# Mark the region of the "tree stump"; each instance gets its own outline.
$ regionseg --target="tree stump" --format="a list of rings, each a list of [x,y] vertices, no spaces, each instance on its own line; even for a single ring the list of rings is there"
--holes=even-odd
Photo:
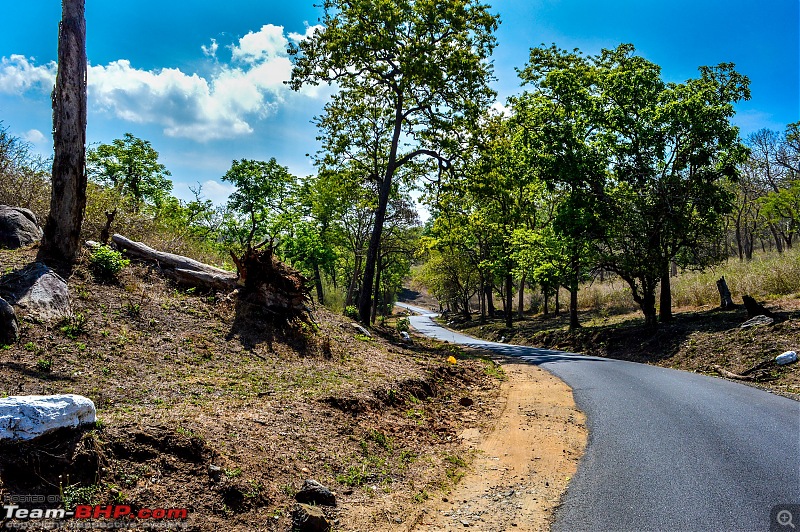
[[[240,259],[231,253],[239,274],[239,285],[243,287],[240,293],[242,299],[272,313],[290,319],[298,318],[307,319],[307,304],[311,302],[309,282],[300,272],[279,261],[274,255],[274,249],[271,245],[261,249],[255,248],[248,249]]]
[[[731,293],[723,275],[716,283],[720,295],[721,301],[720,309],[724,310],[728,310],[737,308],[737,306],[732,300]]]
[[[757,303],[755,299],[747,295],[743,295],[743,302],[748,314],[748,318],[754,318],[752,317],[763,315],[771,318],[777,321],[778,317],[776,315],[761,305],[762,304]]]

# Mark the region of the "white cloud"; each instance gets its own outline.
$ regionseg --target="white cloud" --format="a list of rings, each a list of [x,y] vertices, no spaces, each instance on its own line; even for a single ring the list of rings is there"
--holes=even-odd
[[[34,145],[42,143],[47,139],[42,132],[36,129],[32,129],[22,134],[22,139]]]
[[[50,92],[54,86],[57,68],[56,63],[52,62],[44,65],[35,66],[29,59],[21,55],[12,55],[8,58],[0,58],[0,92],[12,94],[20,94],[31,90],[36,91]]]
[[[232,56],[233,60],[251,64],[264,62],[279,57],[287,55],[288,40],[284,35],[282,26],[277,26],[269,24],[263,26],[257,33],[250,32],[239,40],[238,45],[231,45]]]
[[[215,59],[212,74],[204,76],[171,68],[151,70],[136,69],[127,58],[104,65],[90,66],[88,74],[89,110],[104,112],[129,122],[160,125],[167,136],[188,138],[201,142],[246,135],[253,132],[252,120],[269,117],[292,95],[292,91],[284,82],[290,79],[292,67],[287,51],[290,38],[295,41],[313,33],[315,27],[307,27],[305,35],[293,34],[287,37],[282,26],[265,25],[258,31],[249,33],[230,46],[231,59],[230,63],[219,63],[217,57],[219,46],[215,39],[200,48],[204,55]],[[57,72],[55,63],[37,66],[22,55],[0,59],[0,91],[13,94],[21,94],[33,90],[50,92]],[[318,98],[323,92],[313,87],[299,93],[304,97]]]
[[[211,44],[207,46],[201,44],[201,49],[204,54],[209,57],[216,57],[216,53],[218,49],[218,44],[215,39],[211,38]]]
[[[288,34],[288,38],[295,43],[299,43],[301,41],[311,37],[315,32],[322,29],[324,27],[321,25],[317,25],[309,26],[306,22],[306,31],[302,34],[291,32]]]
[[[498,114],[502,115],[509,118],[512,114],[511,108],[501,103],[496,101],[490,107],[491,110]]]
[[[214,180],[208,180],[202,183],[202,195],[211,200],[216,206],[227,202],[228,198],[236,189],[236,187],[230,184],[224,183]]]

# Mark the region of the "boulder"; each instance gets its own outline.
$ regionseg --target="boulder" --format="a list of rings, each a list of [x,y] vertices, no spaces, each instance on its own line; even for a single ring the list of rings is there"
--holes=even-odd
[[[0,295],[9,303],[15,306],[18,314],[22,316],[35,318],[46,322],[59,320],[70,315],[70,302],[67,284],[65,280],[51,269],[42,263],[36,263],[30,264],[21,270],[11,273],[0,278]]]
[[[7,440],[30,440],[61,428],[77,428],[81,426],[94,423],[96,419],[96,411],[94,403],[89,399],[79,395],[68,394],[64,395],[48,395],[13,396],[0,399],[0,441]]]
[[[19,326],[15,311],[11,305],[0,297],[0,344],[11,344],[17,341],[19,334]]]
[[[14,249],[30,245],[39,241],[42,237],[43,233],[37,222],[35,215],[30,210],[22,208],[0,205],[0,248],[5,248]]]
[[[304,504],[297,504],[292,513],[292,530],[298,532],[327,532],[331,530],[331,525],[320,508]]]
[[[304,503],[316,505],[332,506],[336,506],[336,499],[334,493],[328,488],[314,479],[307,479],[304,483],[300,490],[295,494],[295,500],[300,503]]]

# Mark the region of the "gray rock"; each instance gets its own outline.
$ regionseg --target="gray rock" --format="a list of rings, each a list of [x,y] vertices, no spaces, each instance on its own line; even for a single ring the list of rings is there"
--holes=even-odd
[[[299,503],[303,503],[328,506],[336,506],[336,499],[334,493],[328,488],[317,481],[312,479],[307,479],[304,483],[300,490],[295,494],[295,500]]]
[[[743,329],[760,326],[765,326],[770,325],[774,323],[774,319],[770,317],[764,315],[761,315],[751,318],[739,326]]]
[[[68,394],[43,396],[42,395],[14,396],[0,399],[0,441],[7,440],[30,440],[61,428],[76,428],[88,424],[93,424],[96,419],[96,411],[94,403],[89,399],[79,395]]]
[[[400,332],[401,340],[406,343],[411,343],[411,338],[408,332],[404,331],[402,331]]]
[[[40,240],[43,234],[42,230],[38,225],[35,215],[30,210],[22,208],[0,205],[0,248],[5,248],[14,249],[30,245]]]
[[[304,504],[297,504],[292,513],[292,531],[299,532],[327,532],[331,530],[331,525],[320,508]]]
[[[21,270],[9,274],[0,278],[0,296],[16,307],[18,315],[35,318],[47,322],[62,319],[70,315],[70,300],[66,281],[51,269],[42,263],[37,263],[30,264]]]
[[[0,344],[11,344],[17,341],[19,337],[19,326],[15,311],[11,305],[0,297]]]

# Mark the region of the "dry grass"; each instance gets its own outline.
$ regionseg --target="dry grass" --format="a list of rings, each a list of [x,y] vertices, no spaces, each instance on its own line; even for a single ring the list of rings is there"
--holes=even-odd
[[[776,252],[756,254],[751,262],[732,259],[701,272],[684,271],[671,281],[673,308],[693,308],[719,305],[720,300],[715,281],[724,276],[735,301],[741,301],[741,296],[749,295],[759,300],[769,301],[787,297],[800,298],[800,249],[793,249],[781,254]],[[631,297],[628,285],[616,277],[611,281],[589,283],[581,288],[578,298],[579,308],[586,310],[595,310],[601,313],[614,314],[637,311],[638,307]],[[562,301],[568,301],[566,291],[562,293]]]

